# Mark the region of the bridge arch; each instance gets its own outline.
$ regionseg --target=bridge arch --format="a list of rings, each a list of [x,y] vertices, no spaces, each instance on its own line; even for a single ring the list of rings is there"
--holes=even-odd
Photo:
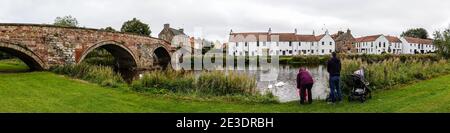
[[[46,69],[48,69],[47,67],[41,58],[33,52],[24,46],[23,45],[5,42],[0,42],[0,51],[7,53],[13,56],[18,58],[24,62],[29,67],[31,71],[38,71]]]
[[[154,66],[158,66],[162,68],[162,69],[166,69],[169,65],[171,60],[171,56],[168,50],[163,46],[158,46],[160,47],[156,47],[153,51],[153,58],[154,62],[153,64]]]
[[[128,48],[122,44],[114,41],[105,41],[96,44],[90,47],[82,53],[77,63],[81,63],[86,57],[86,56],[94,50],[98,48],[102,48],[106,50],[115,57],[115,69],[122,70],[128,70],[132,71],[137,68],[137,61],[132,51]]]

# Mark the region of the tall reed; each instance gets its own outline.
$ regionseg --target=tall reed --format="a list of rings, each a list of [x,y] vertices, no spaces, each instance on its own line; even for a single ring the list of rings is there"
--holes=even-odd
[[[361,67],[359,66],[364,66],[365,70],[366,80],[370,81],[370,86],[374,89],[378,89],[389,88],[390,86],[409,83],[410,82],[418,80],[422,80],[450,73],[450,63],[446,60],[433,61],[415,60],[401,61],[401,58],[395,58],[376,63],[369,63],[365,62],[360,59],[355,60],[343,59],[342,62],[342,68],[341,79],[344,84],[344,88],[349,88],[350,79],[348,75],[352,74],[355,71]]]
[[[82,64],[72,65],[68,65],[60,66],[52,68],[52,71],[58,74],[61,74],[80,79],[99,84],[103,86],[114,87],[118,87],[119,85],[124,83],[124,81],[119,73],[115,72],[111,67],[105,66],[99,66],[86,64],[84,63],[80,63]]]

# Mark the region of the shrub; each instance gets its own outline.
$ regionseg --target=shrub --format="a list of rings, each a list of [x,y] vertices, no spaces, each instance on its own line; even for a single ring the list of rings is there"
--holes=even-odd
[[[200,92],[204,94],[221,95],[234,94],[253,94],[255,91],[256,86],[256,82],[255,78],[247,76],[248,75],[241,74],[234,72],[231,71],[227,73],[216,71],[212,72],[204,72],[201,74],[196,82],[196,87],[198,92]]]
[[[445,60],[434,61],[430,60],[411,60],[403,61],[399,58],[395,58],[393,59],[385,60],[381,62],[374,63],[370,63],[364,62],[360,59],[355,60],[343,59],[342,62],[342,67],[341,78],[345,91],[348,91],[351,80],[348,75],[352,74],[355,71],[361,67],[359,66],[364,66],[366,79],[370,82],[370,86],[374,89],[379,89],[388,88],[391,86],[396,85],[403,84],[417,80],[422,80],[449,73],[450,71],[450,64]]]
[[[233,72],[226,73],[217,71],[213,72],[202,72],[197,78],[193,73],[189,72],[179,71],[174,71],[170,70],[168,71],[154,71],[146,73],[144,75],[141,79],[137,80],[132,83],[132,89],[139,92],[146,92],[152,89],[165,89],[169,90],[173,92],[194,93],[198,93],[200,94],[222,96],[232,94],[254,94],[256,86],[256,80],[253,78],[246,75],[240,74]]]
[[[187,92],[192,91],[192,88],[194,88],[195,76],[191,73],[186,73],[182,71],[177,71],[169,70],[167,71],[153,71],[145,73],[141,79],[137,80],[134,81],[131,86],[132,89],[139,92],[145,92],[150,91],[153,89],[166,89],[175,92]]]
[[[61,74],[80,79],[99,84],[103,86],[112,87],[118,87],[119,85],[124,83],[124,81],[120,75],[119,73],[115,72],[114,71],[111,67],[103,66],[87,65],[89,64],[81,63],[83,64],[74,65],[70,65],[58,66],[51,69],[54,73]]]

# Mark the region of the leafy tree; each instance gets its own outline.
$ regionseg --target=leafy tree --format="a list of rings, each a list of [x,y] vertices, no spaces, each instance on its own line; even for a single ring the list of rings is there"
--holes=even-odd
[[[109,32],[115,32],[117,31],[113,28],[109,26],[108,27],[100,29],[101,30],[103,30]]]
[[[146,24],[135,18],[134,18],[132,20],[126,21],[123,25],[122,24],[121,31],[124,32],[132,33],[140,35],[150,36],[151,32],[150,27]]]
[[[412,28],[414,29],[409,29],[401,34],[402,37],[411,37],[418,38],[427,39],[429,36],[427,31],[423,28]]]
[[[78,23],[77,19],[69,15],[70,16],[58,17],[54,20],[54,24],[52,24],[56,26],[69,27],[78,27]]]
[[[448,28],[441,32],[442,31],[436,31],[434,34],[434,42],[433,42],[438,49],[438,53],[444,57],[449,58],[450,58],[450,25]]]

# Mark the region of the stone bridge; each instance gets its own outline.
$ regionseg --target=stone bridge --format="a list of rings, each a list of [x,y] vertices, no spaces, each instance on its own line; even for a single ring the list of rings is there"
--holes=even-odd
[[[48,70],[50,67],[71,64],[77,64],[83,61],[86,56],[95,49],[99,48],[103,48],[110,52],[115,58],[116,68],[131,70],[145,70],[152,69],[156,66],[166,67],[170,62],[170,58],[174,50],[170,45],[170,43],[160,39],[146,36],[142,36],[124,33],[114,32],[110,32],[94,29],[82,28],[60,27],[50,25],[30,24],[0,24],[0,51],[8,53],[19,58],[27,64],[31,70]]]

